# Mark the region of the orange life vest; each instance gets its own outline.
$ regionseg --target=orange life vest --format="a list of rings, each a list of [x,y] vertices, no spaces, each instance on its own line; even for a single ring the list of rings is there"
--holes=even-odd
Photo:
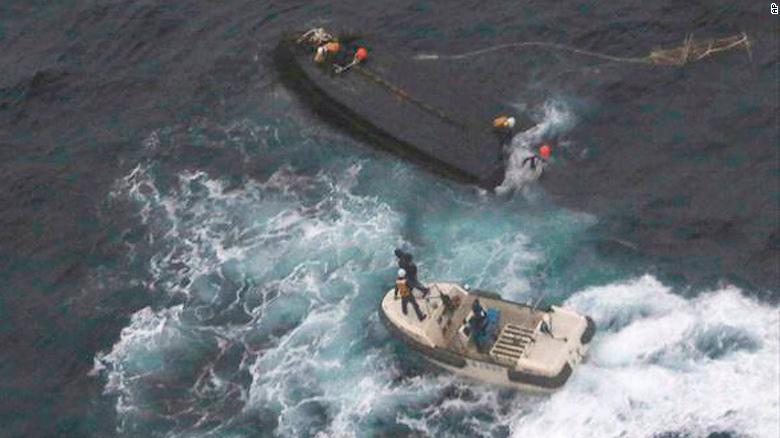
[[[340,48],[340,44],[336,41],[332,41],[325,44],[325,50],[330,53],[332,54],[338,52]]]
[[[498,116],[500,117],[496,117],[493,121],[493,124],[494,128],[504,128],[508,127],[509,123],[509,118],[506,116]]]
[[[410,294],[410,290],[407,284],[407,280],[405,279],[397,279],[396,282],[396,287],[401,297],[405,297],[409,295]]]
[[[332,56],[340,50],[340,44],[336,41],[332,41],[319,46],[315,52],[314,61],[318,63],[325,61],[326,56]]]

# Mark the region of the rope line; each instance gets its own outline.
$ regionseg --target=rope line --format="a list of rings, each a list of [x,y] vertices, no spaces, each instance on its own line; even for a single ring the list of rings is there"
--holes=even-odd
[[[682,46],[666,49],[654,49],[647,55],[643,57],[624,57],[586,50],[562,44],[546,42],[524,42],[503,44],[459,54],[449,55],[435,54],[421,54],[414,56],[414,59],[423,61],[430,60],[456,60],[469,58],[504,49],[518,49],[532,47],[538,47],[569,52],[580,55],[593,57],[613,62],[636,63],[658,65],[683,65],[689,62],[697,61],[720,52],[738,48],[744,48],[752,62],[751,45],[750,39],[744,31],[741,34],[723,38],[706,40],[696,43],[691,35],[686,38]]]
[[[431,105],[412,96],[407,92],[399,87],[394,85],[366,67],[357,65],[355,69],[366,77],[383,86],[400,98],[413,104],[425,111],[434,115],[448,123],[463,129],[466,129],[467,126],[460,122],[459,122],[442,110]]]
[[[351,68],[371,80],[384,87],[401,99],[410,102],[410,103],[450,124],[463,129],[468,127],[464,124],[459,122],[442,110],[414,97],[404,90],[386,80],[379,75],[368,68],[357,64],[357,61],[353,60],[354,61],[346,66],[334,65],[335,71],[338,74]],[[323,28],[312,28],[305,32],[301,33],[295,42],[299,45],[305,44],[312,48],[315,48],[327,42],[337,40]]]
[[[654,49],[647,55],[643,57],[622,57],[578,48],[562,44],[536,41],[501,44],[494,46],[459,54],[448,55],[444,54],[418,54],[412,58],[420,61],[439,60],[457,60],[469,58],[505,49],[519,49],[533,47],[538,47],[568,52],[579,55],[592,57],[608,61],[640,64],[663,65],[683,65],[689,62],[697,61],[716,53],[744,46],[752,62],[751,45],[748,35],[743,32],[741,34],[724,38],[706,40],[702,42],[694,42],[693,37],[689,35],[682,46],[668,49]],[[408,92],[384,79],[378,74],[365,66],[355,65],[354,69],[365,77],[384,87],[399,98],[412,104],[451,125],[464,129],[468,126],[437,107],[411,96]],[[322,28],[316,28],[303,33],[297,40],[297,45],[306,42],[311,45],[318,45],[325,41],[335,39]]]
[[[509,48],[542,47],[557,50],[568,51],[577,54],[599,58],[611,61],[642,63],[646,62],[644,58],[626,57],[620,57],[586,50],[561,44],[545,42],[522,42],[518,43],[512,43],[504,44],[455,55],[427,54],[416,55],[413,59],[422,60],[436,60],[441,59],[452,60],[463,59],[488,53]]]

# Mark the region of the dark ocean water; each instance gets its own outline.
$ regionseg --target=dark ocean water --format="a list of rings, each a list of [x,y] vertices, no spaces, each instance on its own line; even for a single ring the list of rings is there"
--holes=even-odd
[[[780,263],[779,23],[766,2],[472,2],[44,1],[0,0],[0,148],[1,159],[0,294],[0,436],[683,436],[777,436]],[[451,68],[507,77],[506,101],[524,108],[556,142],[556,157],[538,185],[508,184],[508,193],[498,195],[450,182],[356,140],[315,117],[278,79],[271,55],[281,32],[316,25],[355,29],[412,53],[458,53],[508,42],[549,41],[617,55],[641,56],[654,47],[678,44],[690,33],[703,38],[746,31],[752,39],[752,60],[743,52],[726,53],[682,68],[617,64],[541,51],[488,55]],[[392,248],[403,245],[417,254],[424,280],[448,278],[503,292],[512,299],[563,302],[593,316],[601,328],[589,360],[561,392],[543,397],[501,391],[430,370],[387,336],[373,309],[393,270]]]

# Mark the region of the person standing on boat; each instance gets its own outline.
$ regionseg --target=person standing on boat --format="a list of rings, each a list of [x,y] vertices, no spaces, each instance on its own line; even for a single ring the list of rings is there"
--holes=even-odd
[[[404,252],[400,249],[395,249],[394,255],[396,255],[399,268],[405,270],[408,283],[411,288],[415,288],[419,290],[423,293],[423,297],[425,297],[430,293],[430,289],[419,282],[417,278],[417,265],[412,261],[413,256],[409,253]]]
[[[421,311],[412,292],[412,288],[409,286],[407,278],[407,272],[403,269],[399,269],[395,287],[395,298],[397,299],[400,294],[401,297],[402,313],[407,316],[407,307],[408,303],[411,303],[419,320],[422,321],[427,317]]]

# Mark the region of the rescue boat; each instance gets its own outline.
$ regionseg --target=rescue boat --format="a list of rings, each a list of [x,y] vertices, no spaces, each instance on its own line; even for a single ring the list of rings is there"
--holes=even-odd
[[[562,387],[585,356],[596,329],[594,320],[565,307],[553,306],[544,309],[504,300],[496,293],[466,289],[455,283],[440,282],[429,284],[430,292],[426,298],[417,289],[412,292],[427,317],[421,322],[410,308],[406,316],[402,311],[401,302],[392,289],[385,294],[380,303],[379,310],[380,319],[391,333],[427,360],[455,374],[481,381],[526,391],[547,392]],[[474,315],[472,308],[476,299],[486,311],[481,315]],[[478,316],[479,324],[473,323]]]

